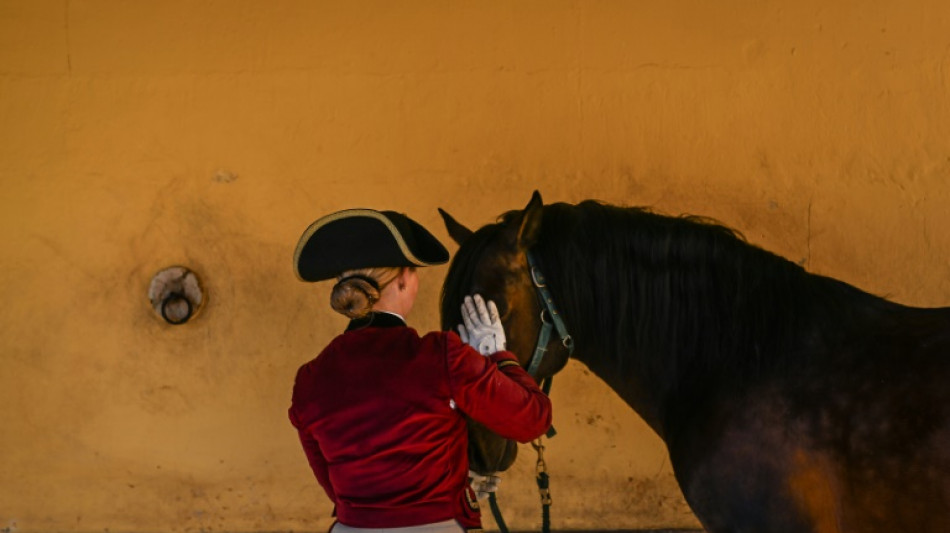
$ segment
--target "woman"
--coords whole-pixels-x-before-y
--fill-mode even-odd
[[[527,442],[543,434],[551,423],[551,403],[505,347],[504,333],[495,306],[478,296],[466,298],[460,332],[434,332],[421,336],[404,321],[412,310],[418,287],[416,268],[446,263],[449,253],[430,232],[403,214],[356,208],[335,213],[315,221],[303,234],[295,251],[295,269],[299,279],[310,282],[336,278],[330,306],[351,319],[346,331],[332,340],[317,358],[302,366],[297,374],[289,413],[317,479],[335,505],[333,533],[388,530],[401,532],[457,532],[481,528],[477,499],[468,482],[466,415],[505,437]]]

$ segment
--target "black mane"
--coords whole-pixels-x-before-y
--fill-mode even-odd
[[[535,248],[551,288],[583,354],[577,356],[621,376],[648,375],[671,394],[684,387],[698,387],[711,376],[740,386],[770,373],[793,372],[826,353],[843,336],[872,316],[879,317],[898,306],[839,281],[808,273],[801,266],[746,242],[736,231],[709,220],[694,216],[668,217],[639,208],[624,208],[586,201],[576,205],[555,204],[544,207],[541,235]]]

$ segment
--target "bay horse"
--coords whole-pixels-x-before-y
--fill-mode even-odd
[[[700,217],[664,216],[645,209],[614,206],[592,201],[544,205],[537,191],[525,209],[512,211],[473,233],[441,209],[449,235],[460,245],[445,280],[440,304],[443,330],[459,324],[462,296],[477,292],[497,303],[511,349],[527,367],[543,318],[528,262],[545,277],[548,290],[574,343],[574,356],[615,391],[665,441],[676,479],[688,504],[708,532],[950,532],[950,308],[914,308],[877,297],[837,279],[809,273],[803,267],[749,243],[734,230]],[[474,424],[470,426],[470,468],[483,474],[506,470],[516,458],[517,446]],[[565,366],[570,352],[556,336],[552,336],[534,378],[548,378]]]

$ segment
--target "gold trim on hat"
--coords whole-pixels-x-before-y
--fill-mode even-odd
[[[409,261],[417,266],[425,267],[432,265],[421,260],[412,253],[401,234],[392,222],[383,213],[370,209],[347,209],[321,218],[310,225],[299,240],[294,255],[294,271],[300,281],[306,281],[299,272],[299,260],[303,249],[314,233],[320,228],[332,222],[347,218],[365,216],[379,220],[390,230],[403,254]]]

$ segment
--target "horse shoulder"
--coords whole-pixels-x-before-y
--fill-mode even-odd
[[[702,420],[693,420],[688,427],[680,431],[670,447],[671,460],[685,497],[708,531],[754,531],[840,533],[840,480],[829,457],[809,444],[808,439],[789,433],[790,423],[786,400],[774,390],[759,390],[710,407]]]

